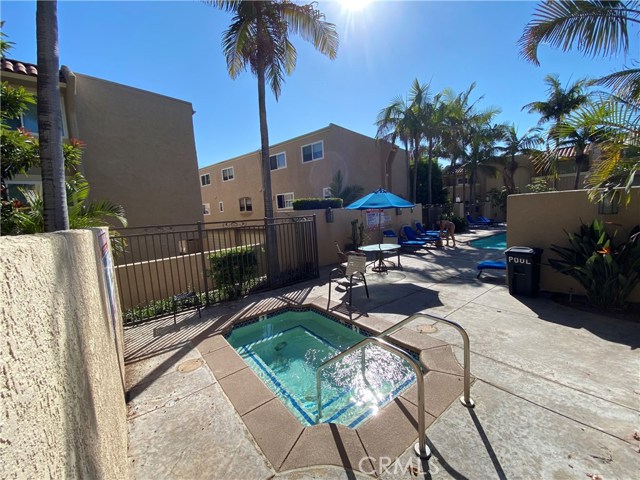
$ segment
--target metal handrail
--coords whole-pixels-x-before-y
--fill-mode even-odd
[[[345,356],[358,350],[370,343],[376,343],[381,348],[397,355],[410,364],[416,376],[418,392],[418,439],[419,443],[416,447],[416,452],[420,457],[427,458],[430,456],[430,452],[426,444],[425,433],[424,384],[424,380],[421,368],[421,361],[417,361],[406,352],[398,347],[381,338],[375,337],[367,337],[355,345],[335,356],[329,359],[319,366],[316,372],[317,402],[317,417],[316,422],[318,422],[322,414],[321,379],[320,375],[322,370],[327,366],[334,363]]]
[[[423,318],[429,319],[444,323],[454,327],[461,335],[463,339],[464,355],[463,365],[464,373],[464,393],[460,400],[463,405],[471,409],[476,405],[470,397],[470,344],[468,335],[465,329],[457,323],[431,314],[422,313],[420,314],[414,314],[375,336],[383,339],[387,338],[406,324],[418,319]]]

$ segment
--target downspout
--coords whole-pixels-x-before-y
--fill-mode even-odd
[[[76,87],[76,76],[66,65],[62,65],[61,70],[66,86],[64,97],[65,103],[65,108],[69,139],[79,139],[80,137],[77,118]],[[84,174],[82,161],[79,166],[76,167],[80,172]]]

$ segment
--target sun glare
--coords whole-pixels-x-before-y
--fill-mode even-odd
[[[352,11],[360,11],[366,7],[369,4],[371,0],[340,0],[341,7],[345,10]]]

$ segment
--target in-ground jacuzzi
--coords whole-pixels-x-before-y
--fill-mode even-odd
[[[229,343],[240,355],[261,380],[272,390],[303,425],[308,426],[320,423],[338,423],[354,429],[414,383],[416,379],[411,366],[399,357],[375,345],[364,346],[365,355],[359,350],[322,369],[321,377],[322,397],[322,416],[318,419],[317,402],[316,371],[326,361],[373,333],[346,323],[326,313],[321,313],[309,308],[298,308],[276,312],[239,323],[226,336]],[[363,369],[362,357],[366,361]]]

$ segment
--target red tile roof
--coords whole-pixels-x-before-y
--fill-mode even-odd
[[[33,64],[10,59],[2,58],[0,62],[0,70],[33,77],[37,77],[38,74],[37,65]],[[60,81],[65,82],[62,72],[60,72]]]

